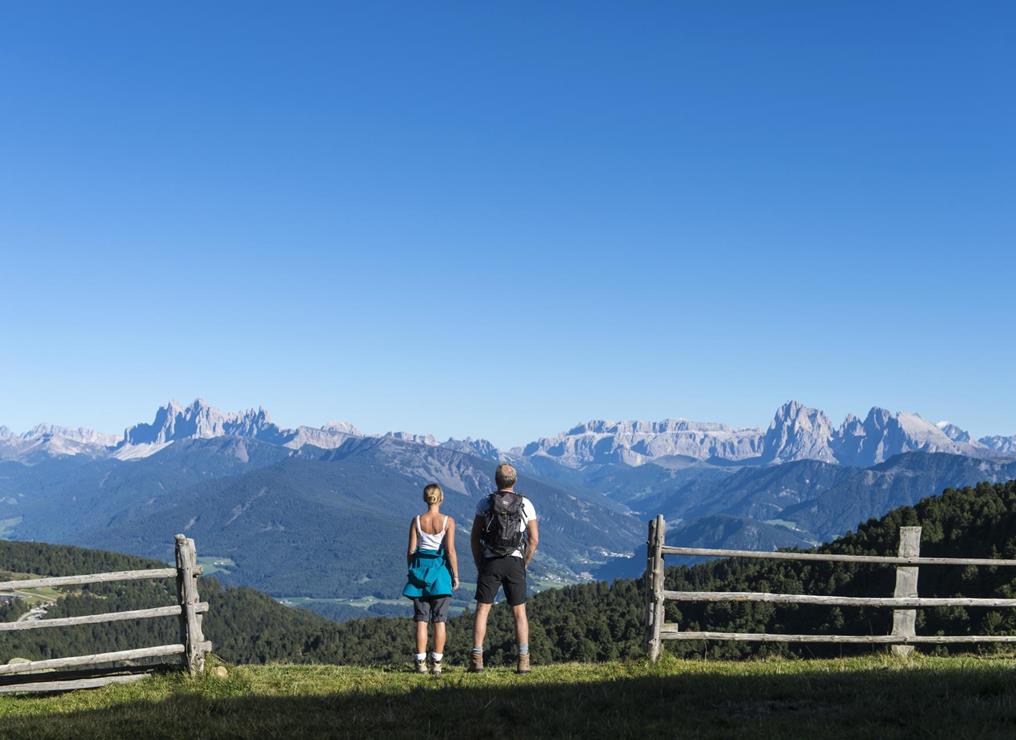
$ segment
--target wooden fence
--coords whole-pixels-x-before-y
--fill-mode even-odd
[[[993,643],[1016,643],[1016,635],[916,635],[916,609],[942,606],[1016,608],[1016,598],[922,598],[918,596],[917,586],[919,566],[967,566],[1016,567],[1016,559],[920,557],[921,527],[901,527],[898,556],[881,556],[736,550],[669,546],[665,544],[665,523],[662,514],[649,522],[647,565],[645,574],[646,600],[647,648],[650,659],[655,662],[660,654],[663,640],[711,640],[773,642],[888,644],[896,654],[906,655],[913,651],[913,644]],[[667,553],[672,555],[874,564],[897,567],[895,591],[893,597],[860,597],[751,592],[666,591],[664,583],[664,557]],[[680,631],[677,624],[664,622],[664,607],[667,600],[689,602],[759,602],[764,603],[893,608],[893,628],[889,635],[834,635],[747,633],[707,631]]]
[[[202,617],[208,610],[208,604],[200,601],[196,582],[203,569],[198,565],[194,541],[182,535],[176,535],[176,567],[30,579],[0,582],[0,594],[30,589],[129,581],[176,578],[178,604],[174,605],[128,611],[63,618],[0,622],[0,633],[168,617],[179,619],[180,643],[62,658],[0,664],[0,693],[46,692],[96,687],[111,683],[126,683],[145,678],[152,665],[140,666],[137,661],[181,655],[182,663],[192,675],[203,672],[206,653],[211,650],[211,643],[203,639]]]

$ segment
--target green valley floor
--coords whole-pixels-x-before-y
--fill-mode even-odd
[[[140,683],[49,697],[0,697],[0,737],[73,738],[464,737],[642,738],[646,737],[883,738],[935,737],[962,738],[1010,738],[1016,736],[1016,657],[897,658],[881,656],[837,660],[683,661],[666,657],[655,667],[643,662],[538,666],[528,677],[519,677],[505,669],[490,669],[483,675],[466,674],[461,668],[449,667],[443,677],[417,676],[404,670],[282,665],[230,667],[228,677],[191,679],[178,674],[154,677]]]

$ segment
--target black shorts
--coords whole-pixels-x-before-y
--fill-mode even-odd
[[[484,604],[493,604],[499,589],[502,585],[508,605],[515,606],[526,603],[526,569],[521,557],[509,556],[484,559],[478,574],[476,593],[476,601]]]
[[[438,623],[447,621],[449,604],[451,600],[451,596],[441,596],[439,597],[413,598],[414,614],[414,621],[419,622],[427,622]]]

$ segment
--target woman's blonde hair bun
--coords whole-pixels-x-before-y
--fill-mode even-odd
[[[423,490],[423,499],[428,505],[442,502],[444,498],[443,492],[440,486],[434,482],[425,486]]]

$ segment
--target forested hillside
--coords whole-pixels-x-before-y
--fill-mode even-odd
[[[250,589],[221,587],[212,577],[201,580],[202,595],[212,606],[204,627],[218,654],[229,662],[289,661],[382,664],[403,662],[412,650],[411,623],[406,619],[366,619],[336,624],[304,611],[285,607]],[[899,525],[923,525],[922,555],[1016,557],[1016,481],[946,491],[862,525],[858,530],[819,549],[830,552],[877,555],[896,552]],[[635,657],[643,654],[643,597],[640,581],[630,579],[573,586],[539,593],[530,599],[531,649],[535,662],[590,661]],[[667,569],[667,589],[758,591],[853,595],[891,595],[895,569],[882,566],[727,560]],[[886,634],[892,619],[888,610],[759,604],[667,604],[667,619],[689,630]],[[15,655],[33,658],[176,641],[176,623],[169,619],[5,635],[0,638],[0,661]],[[0,542],[0,569],[49,575],[159,566],[155,561],[70,547],[17,542]],[[53,605],[46,617],[173,603],[172,582],[97,585],[85,588]],[[923,567],[919,585],[921,596],[1015,596],[1016,568]],[[1006,610],[946,608],[918,611],[918,633],[1016,632],[1016,615]],[[667,648],[681,655],[742,656],[758,651],[788,652],[799,648],[726,643],[668,643]],[[493,611],[487,640],[491,663],[509,660],[514,646],[509,611],[501,606]],[[450,621],[449,658],[463,662],[469,649],[471,616],[467,613]],[[799,649],[809,655],[857,652],[864,648],[814,645]]]
[[[205,577],[199,581],[200,596],[211,605],[204,621],[205,636],[213,642],[215,653],[230,662],[259,663],[270,661],[313,662],[341,660],[341,656],[321,650],[322,644],[335,642],[333,636],[339,625],[306,611],[284,606],[250,588],[226,588],[213,578]],[[178,622],[174,617],[64,628],[0,633],[0,664],[15,656],[38,659],[179,642]],[[162,562],[115,553],[39,543],[0,541],[0,580],[10,573],[52,576],[146,568],[166,567]],[[172,579],[89,585],[75,589],[62,589],[63,596],[47,608],[46,619],[176,604],[175,584]],[[0,603],[0,620],[11,621],[25,611],[24,601],[17,600],[6,606]]]

